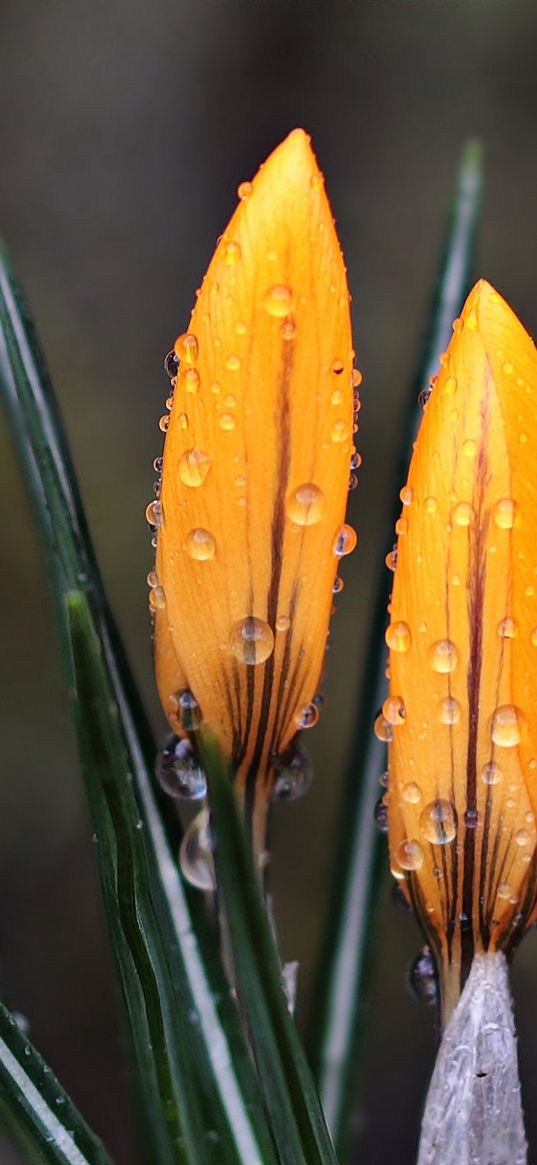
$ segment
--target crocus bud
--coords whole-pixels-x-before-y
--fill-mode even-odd
[[[304,131],[296,129],[272,154],[252,181],[239,186],[239,204],[216,248],[188,326],[166,361],[174,392],[164,446],[160,496],[148,515],[156,527],[157,551],[150,601],[155,617],[155,659],[159,695],[173,731],[183,735],[203,722],[217,737],[249,802],[260,785],[269,794],[276,764],[299,729],[314,723],[319,715],[314,699],[321,673],[338,563],[355,546],[355,534],[344,522],[354,431],[353,390],[360,377],[353,369],[348,290],[343,262],[321,175]]]
[[[504,300],[483,280],[473,289],[445,354],[422,421],[402,499],[396,567],[387,642],[390,648],[390,694],[382,712],[390,740],[389,815],[391,866],[415,906],[439,966],[444,1018],[448,1017],[467,978],[475,955],[498,950],[509,953],[531,920],[536,905],[537,708],[537,355],[532,341]]]

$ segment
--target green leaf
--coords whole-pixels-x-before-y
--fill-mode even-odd
[[[227,929],[240,1003],[245,1017],[280,1165],[335,1165],[336,1159],[317,1092],[293,1021],[289,1013],[282,983],[280,966],[242,818],[237,807],[230,776],[214,744],[200,732],[200,745],[207,776],[217,882]]]
[[[184,891],[171,843],[178,840],[178,826],[164,817],[170,802],[154,788],[152,776],[155,747],[101,584],[51,386],[27,311],[4,256],[0,254],[0,386],[35,507],[67,661],[71,674],[83,767],[96,842],[96,852],[111,939],[121,979],[138,1072],[139,1099],[150,1165],[225,1163],[231,1165],[273,1165],[274,1157],[254,1073],[213,938],[211,947],[201,895]]]
[[[311,1011],[310,1057],[328,1121],[339,1156],[345,1157],[349,1143],[351,1118],[355,1108],[360,1067],[359,1055],[364,1023],[364,999],[371,963],[379,874],[385,863],[385,845],[374,825],[374,809],[381,792],[379,777],[386,766],[386,746],[373,735],[373,720],[386,695],[384,634],[391,582],[383,557],[378,569],[377,598],[365,662],[363,687],[359,693],[348,770],[342,798],[341,819],[336,833],[335,862],[328,917]],[[452,321],[459,313],[469,288],[482,195],[482,149],[478,142],[469,142],[463,150],[440,266],[438,281],[432,303],[416,376],[409,395],[407,422],[392,496],[398,497],[400,485],[405,479],[412,448],[421,415],[416,396],[437,370],[439,354],[446,348],[452,333]],[[391,549],[394,515],[385,552]]]
[[[111,1160],[101,1142],[90,1129],[45,1062],[30,1042],[6,1007],[0,1002],[0,1111],[14,1138],[24,1150],[27,1161],[45,1162],[49,1165],[111,1165]]]

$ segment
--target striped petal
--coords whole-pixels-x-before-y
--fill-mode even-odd
[[[296,130],[276,149],[254,179],[239,188],[240,202],[213,256],[186,333],[174,346],[179,363],[164,451],[157,536],[156,574],[152,603],[156,609],[156,670],[160,697],[173,730],[182,734],[192,726],[193,700],[205,722],[216,733],[239,778],[248,789],[270,772],[274,757],[283,752],[298,730],[319,716],[313,701],[320,678],[338,558],[355,544],[354,532],[343,526],[353,442],[353,357],[345,270],[321,176],[304,131]]]
[[[390,758],[391,865],[396,876],[404,880],[436,952],[441,971],[445,1015],[449,1013],[467,976],[475,951],[512,948],[535,908],[537,760],[537,353],[531,340],[507,304],[486,282],[479,282],[470,295],[442,363],[420,429],[403,497],[388,642],[390,649],[390,699],[384,713],[393,724]]]

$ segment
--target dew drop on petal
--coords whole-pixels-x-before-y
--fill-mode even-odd
[[[396,621],[387,628],[385,635],[385,639],[388,646],[392,650],[399,653],[407,653],[410,649],[412,640],[410,628],[406,622],[402,621]]]
[[[275,801],[288,801],[298,799],[307,792],[312,782],[313,772],[311,760],[308,753],[296,741],[292,741],[285,751],[275,762],[273,768],[274,778],[271,799]]]
[[[454,507],[453,514],[453,521],[455,525],[462,527],[467,527],[471,524],[473,516],[473,512],[471,504],[467,502],[460,502]]]
[[[290,314],[293,308],[293,294],[291,288],[284,284],[276,284],[267,290],[264,297],[264,306],[269,315],[276,318],[282,318]]]
[[[344,370],[344,363],[340,360],[335,360],[332,366],[332,373],[336,375],[341,375]]]
[[[276,620],[275,626],[277,631],[284,632],[288,630],[291,624],[290,616],[284,615],[279,615]]]
[[[354,529],[347,524],[343,524],[339,529],[336,535],[332,548],[335,555],[341,557],[348,555],[353,551],[357,543],[357,535]]]
[[[211,458],[196,445],[182,454],[179,460],[179,475],[182,482],[191,487],[197,487],[202,485],[206,478],[211,465]]]
[[[299,729],[308,729],[313,727],[317,724],[320,717],[320,707],[314,702],[310,702],[300,708],[295,717],[295,721]]]
[[[234,241],[230,241],[224,244],[222,252],[225,263],[230,266],[235,265],[239,260],[241,256],[241,245]]]
[[[182,379],[186,391],[192,394],[196,393],[198,391],[200,384],[200,378],[197,369],[193,368],[187,368]]]
[[[209,824],[209,816],[205,809],[193,819],[185,833],[181,844],[179,858],[182,873],[189,884],[203,891],[212,891],[216,887]]]
[[[416,1002],[431,1006],[437,1004],[439,992],[438,983],[434,961],[428,946],[424,946],[411,965],[408,974],[408,986],[411,994]]]
[[[184,543],[184,550],[191,558],[197,561],[206,561],[214,558],[216,550],[216,544],[215,539],[211,532],[203,528],[194,528],[187,533]]]
[[[145,512],[145,516],[147,521],[150,526],[157,528],[161,526],[163,522],[163,514],[162,505],[159,500],[154,500],[147,505]]]
[[[149,592],[149,605],[152,610],[164,609],[166,605],[166,599],[164,589],[159,585],[151,588]]]
[[[517,624],[514,618],[510,617],[506,617],[499,622],[497,629],[498,635],[502,638],[507,638],[512,639],[516,637],[518,630]]]
[[[526,718],[523,712],[515,705],[510,704],[498,706],[495,710],[491,719],[490,732],[492,741],[499,747],[512,747],[518,745],[523,738],[527,735],[528,729]]]
[[[187,332],[179,336],[175,343],[174,348],[175,354],[181,363],[192,365],[197,359],[199,349],[197,337],[192,333]]]
[[[419,841],[412,839],[405,839],[398,847],[396,853],[397,860],[402,870],[411,871],[419,869],[423,865],[424,856],[423,849]]]
[[[401,788],[401,795],[404,801],[410,804],[418,804],[422,797],[421,787],[415,782],[408,782]]]
[[[333,443],[338,444],[343,442],[349,439],[351,435],[350,425],[346,421],[339,419],[333,425],[331,431],[331,439]]]
[[[287,514],[292,521],[301,526],[310,526],[319,522],[324,514],[325,506],[325,498],[321,489],[313,483],[305,483],[297,487],[289,497],[287,501]]]
[[[219,427],[224,431],[231,431],[235,429],[236,425],[236,419],[234,415],[228,412],[224,412],[219,415],[218,420]]]
[[[239,356],[235,354],[230,354],[226,359],[225,366],[228,370],[233,371],[238,371],[241,366],[241,361]]]
[[[337,575],[333,584],[333,594],[339,594],[344,588],[344,581]]]
[[[516,503],[511,498],[503,498],[496,503],[493,509],[493,516],[496,526],[503,529],[510,529],[514,526],[517,514],[517,510]]]
[[[406,716],[404,703],[402,697],[397,695],[389,695],[383,704],[382,712],[385,719],[390,725],[395,726],[403,724]]]
[[[440,701],[438,707],[438,718],[441,723],[451,725],[457,723],[461,717],[461,707],[457,699],[451,696],[448,696]]]
[[[177,376],[178,368],[178,358],[174,350],[172,350],[164,357],[164,369],[170,380]]]
[[[430,647],[428,654],[429,663],[434,671],[441,673],[451,673],[455,668],[458,661],[458,652],[454,643],[448,639],[444,639],[436,642]]]
[[[503,774],[499,765],[495,762],[489,761],[481,768],[481,777],[485,784],[490,785],[496,785],[502,780]]]
[[[205,797],[207,790],[207,783],[205,775],[198,761],[195,756],[193,748],[187,739],[172,734],[158,753],[156,764],[156,776],[161,786],[167,794],[175,798],[195,801]]]
[[[296,325],[293,319],[287,319],[283,321],[280,330],[280,334],[285,341],[290,341],[295,338],[297,331]]]
[[[202,720],[202,715],[200,707],[194,695],[190,689],[184,689],[169,696],[168,705],[170,713],[178,722],[181,728],[184,732],[189,732],[197,730],[201,724]]]
[[[388,743],[392,740],[393,734],[393,729],[392,727],[381,712],[376,718],[374,724],[374,732],[377,739],[384,743]]]
[[[451,802],[441,799],[436,799],[427,805],[420,815],[419,824],[422,835],[428,842],[438,845],[449,844],[455,837],[457,829],[457,819],[455,810]]]
[[[250,616],[237,623],[232,632],[231,641],[231,648],[236,658],[247,665],[255,665],[265,662],[272,653],[274,646],[274,635],[269,625],[265,621],[254,616]]]
[[[381,796],[376,803],[374,811],[374,819],[378,829],[383,833],[388,833],[388,807],[384,796]]]

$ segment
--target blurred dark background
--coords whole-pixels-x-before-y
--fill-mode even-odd
[[[360,535],[359,551],[344,565],[346,591],[338,603],[326,688],[328,706],[313,740],[317,778],[309,798],[276,812],[273,866],[284,954],[302,961],[302,991],[306,1000],[325,901],[334,826],[374,589],[374,574],[393,504],[393,465],[401,430],[403,403],[417,354],[459,151],[467,136],[481,135],[487,149],[487,189],[479,268],[511,302],[530,331],[537,332],[537,148],[537,11],[533,0],[86,0],[4,0],[0,19],[2,148],[1,227],[35,312],[61,404],[106,584],[158,734],[164,726],[153,692],[145,578],[151,560],[143,512],[152,492],[151,460],[161,449],[157,422],[167,385],[161,358],[184,325],[215,242],[235,205],[237,186],[295,124],[308,128],[325,175],[349,269],[358,363],[364,374],[361,448],[365,468],[349,508]],[[98,899],[83,793],[54,630],[32,519],[6,431],[1,427],[0,477],[4,526],[0,609],[2,656],[0,824],[0,988],[10,1005],[28,1016],[32,1036],[122,1165],[136,1162],[123,1029]],[[358,1160],[371,1165],[411,1165],[434,1046],[434,1016],[408,997],[405,969],[420,943],[414,922],[391,907],[386,889],[373,975]],[[514,975],[529,1135],[537,1161],[537,948],[532,934],[519,954]],[[0,1165],[15,1165],[21,1158],[2,1140]]]

